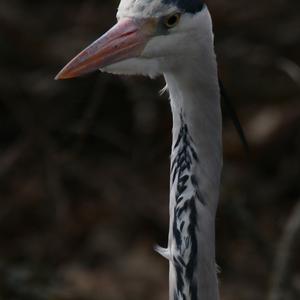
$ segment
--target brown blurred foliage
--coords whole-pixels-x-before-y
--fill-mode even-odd
[[[168,228],[168,178],[171,123],[169,104],[166,95],[159,99],[158,91],[163,85],[162,79],[151,81],[145,78],[119,77],[98,73],[79,79],[58,83],[52,79],[59,70],[71,57],[114,24],[118,1],[0,0],[0,243],[0,299],[11,300],[168,299],[168,263],[153,252],[153,244],[166,244]],[[216,49],[223,80],[240,116],[250,143],[251,155],[247,156],[229,119],[224,115],[224,134],[225,160],[222,193],[217,221],[217,261],[221,267],[220,284],[223,299],[266,299],[278,286],[284,293],[283,300],[300,299],[300,264],[297,253],[300,248],[296,206],[299,201],[300,187],[300,104],[299,100],[300,78],[300,0],[246,1],[209,0],[208,2],[215,24]]]

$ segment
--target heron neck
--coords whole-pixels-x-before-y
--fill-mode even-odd
[[[220,101],[220,93],[218,79],[216,59],[214,53],[207,58],[205,63],[194,61],[189,65],[182,69],[171,72],[164,75],[170,95],[173,123],[172,138],[173,136],[172,155],[176,154],[174,147],[181,129],[184,124],[187,126],[188,132],[193,142],[196,151],[200,161],[194,165],[194,170],[199,173],[200,180],[208,181],[218,189],[220,180],[220,176],[222,165],[222,117]],[[214,194],[208,193],[208,196],[215,199],[209,202],[212,210],[216,209],[218,193]]]
[[[219,299],[217,276],[215,260],[215,217],[219,195],[220,177],[222,166],[222,124],[216,60],[213,49],[207,51],[205,59],[194,60],[186,64],[184,68],[164,74],[170,95],[173,120],[173,137],[171,161],[170,196],[170,223],[169,236],[170,274],[170,299],[180,299],[215,300]]]

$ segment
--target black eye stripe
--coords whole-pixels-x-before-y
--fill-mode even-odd
[[[200,0],[162,0],[163,3],[167,5],[171,5],[170,4],[177,6],[180,9],[188,13],[196,13],[202,10],[204,4],[205,3]]]

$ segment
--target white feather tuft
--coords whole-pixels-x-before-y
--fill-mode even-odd
[[[168,87],[166,84],[165,87],[164,87],[159,91],[159,95],[162,96],[167,90],[168,92]]]
[[[170,254],[170,250],[168,248],[164,248],[157,245],[155,245],[154,248],[155,251],[162,256],[168,260],[170,260],[171,255]]]

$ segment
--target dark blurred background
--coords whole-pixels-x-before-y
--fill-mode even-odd
[[[104,32],[114,23],[118,1],[0,0],[0,278],[0,300],[71,300],[168,299],[168,263],[153,251],[154,244],[166,245],[168,229],[168,189],[169,155],[171,139],[171,119],[167,96],[158,97],[158,90],[163,87],[163,79],[152,80],[136,77],[119,77],[98,73],[79,79],[60,82],[52,80],[62,66],[80,50]],[[234,1],[208,0],[208,5],[213,16],[219,65],[224,83],[239,114],[251,147],[251,155],[247,155],[228,116],[224,116],[224,154],[225,158],[222,192],[217,220],[217,261],[221,268],[220,285],[223,300],[250,299],[288,300],[300,299],[299,229],[300,225],[300,93],[300,0],[238,0]]]

